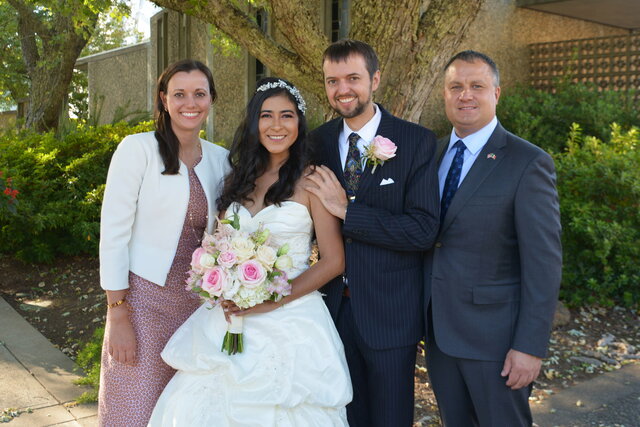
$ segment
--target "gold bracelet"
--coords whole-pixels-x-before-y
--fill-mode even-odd
[[[125,298],[123,298],[111,304],[107,303],[108,310],[116,307],[124,303],[125,302]]]

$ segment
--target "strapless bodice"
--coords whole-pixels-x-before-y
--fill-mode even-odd
[[[289,277],[293,278],[308,268],[309,260],[311,253],[311,241],[313,233],[313,221],[306,206],[294,201],[284,201],[279,205],[269,205],[252,216],[248,209],[236,202],[232,203],[227,210],[226,217],[231,217],[234,213],[238,214],[240,221],[240,230],[252,233],[261,225],[270,231],[270,241],[274,246],[279,247],[287,243],[289,247],[288,255],[293,259],[293,268],[289,270]]]

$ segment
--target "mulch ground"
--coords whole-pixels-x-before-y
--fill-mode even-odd
[[[104,324],[105,314],[104,293],[99,286],[98,261],[92,257],[75,257],[59,259],[50,265],[27,265],[6,256],[0,256],[0,295],[56,346],[73,359],[82,346],[91,336],[96,328]],[[549,356],[544,362],[542,371],[536,383],[531,400],[533,405],[546,397],[574,384],[610,370],[618,369],[625,363],[640,363],[640,313],[636,310],[619,307],[588,307],[570,310],[567,322],[554,330],[550,342]],[[430,387],[428,375],[424,362],[424,353],[420,350],[416,367],[416,399],[415,426],[440,426],[436,402]]]

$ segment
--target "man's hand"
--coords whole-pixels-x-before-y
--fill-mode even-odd
[[[525,353],[510,349],[507,354],[501,375],[504,377],[508,376],[508,379],[506,383],[507,386],[514,390],[527,386],[536,379],[540,371],[542,359]]]
[[[333,172],[325,166],[314,167],[314,171],[305,177],[305,189],[316,196],[321,202],[326,210],[336,217],[344,220],[346,215],[346,210],[348,206],[348,202],[345,191],[342,187],[339,181]]]

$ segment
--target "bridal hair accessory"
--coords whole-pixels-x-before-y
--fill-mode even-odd
[[[268,89],[281,88],[286,89],[296,100],[298,109],[305,115],[306,109],[306,104],[300,93],[298,89],[289,85],[285,82],[281,80],[277,80],[276,82],[271,82],[265,83],[260,86],[256,89],[256,92],[270,90]]]

